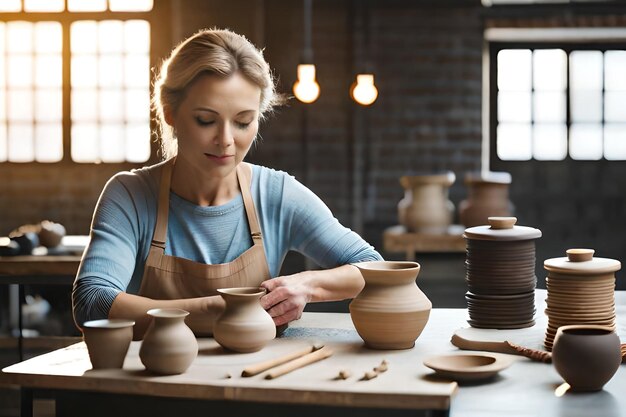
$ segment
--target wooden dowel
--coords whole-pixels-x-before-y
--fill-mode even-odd
[[[299,358],[293,360],[289,362],[277,367],[271,371],[267,375],[266,373],[265,379],[273,379],[300,368],[307,365],[327,358],[333,354],[333,351],[326,346],[322,348]]]
[[[298,351],[273,359],[268,360],[254,365],[249,366],[242,371],[242,377],[250,377],[258,374],[276,366],[277,366],[298,358],[315,351],[321,349],[324,345],[314,345]]]

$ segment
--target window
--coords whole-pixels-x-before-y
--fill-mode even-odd
[[[601,45],[597,43],[561,42],[539,42],[535,37],[533,42],[494,42],[490,44],[491,74],[490,78],[491,136],[495,143],[492,148],[500,160],[519,161],[532,159],[542,161],[557,161],[569,158],[573,160],[626,160],[626,43]]]
[[[109,162],[145,162],[150,157],[150,12],[153,0],[67,0],[67,10],[65,0],[5,0],[0,5],[0,162],[37,162],[50,163],[65,160],[86,163]]]

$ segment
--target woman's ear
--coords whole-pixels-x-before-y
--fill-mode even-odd
[[[169,106],[165,106],[163,109],[163,112],[165,121],[169,126],[174,127],[174,115]]]

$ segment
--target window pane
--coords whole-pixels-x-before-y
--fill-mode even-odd
[[[125,51],[131,53],[148,54],[150,47],[150,26],[148,22],[144,20],[130,20],[125,23],[124,43]]]
[[[605,90],[613,90],[626,91],[626,51],[607,51],[605,54]],[[622,105],[626,106],[626,102]]]
[[[567,129],[565,124],[552,124],[542,123],[533,125],[533,157],[538,160],[563,160],[567,154]]]
[[[109,6],[111,11],[150,11],[153,7],[153,0],[109,0]]]
[[[531,118],[531,93],[519,92],[499,92],[498,97],[498,122],[530,122]]]
[[[33,61],[31,55],[9,55],[8,60],[7,85],[14,87],[28,87],[32,86],[33,78]]]
[[[605,93],[605,122],[626,122],[626,91],[623,92],[607,91]],[[626,73],[624,73],[625,78],[626,77]]]
[[[9,22],[7,29],[7,49],[9,53],[31,53],[33,50],[33,24],[28,22],[17,21],[15,22]]]
[[[94,12],[105,11],[107,8],[107,0],[68,0],[68,10],[72,12]]]
[[[500,124],[497,128],[497,154],[500,159],[505,160],[528,160],[532,157],[531,140],[531,124],[511,124]]]
[[[98,62],[96,56],[92,55],[85,55],[83,56],[73,56],[71,62],[71,83],[72,87],[97,87],[98,71]]]
[[[100,57],[99,63],[99,86],[104,87],[117,87],[122,85],[123,79],[123,71],[124,69],[122,55],[107,55]]]
[[[536,50],[533,54],[533,82],[535,90],[563,91],[566,87],[566,63],[567,57],[565,51],[558,49],[551,50]]]
[[[94,21],[80,21],[72,23],[70,31],[71,42],[71,50],[73,54],[82,53],[90,53],[94,54],[97,52],[98,36],[97,23]]]
[[[593,90],[600,91],[603,87],[603,56],[601,51],[573,51],[570,55],[570,89],[575,90]]]
[[[148,160],[150,156],[150,127],[148,122],[141,124],[129,124],[126,128],[126,159],[131,162],[144,162]]]
[[[95,124],[81,124],[75,123],[72,128],[71,137],[71,156],[73,161],[80,162],[99,162],[98,151],[98,126]]]
[[[4,0],[0,2],[0,12],[17,12],[21,11],[21,0]]]
[[[535,92],[533,99],[534,99],[533,113],[533,120],[536,122],[566,122],[566,94],[563,92]]]
[[[35,69],[35,85],[38,87],[62,87],[62,59],[61,55],[41,55],[36,58]]]
[[[98,34],[99,42],[98,40],[99,51],[102,53],[121,53],[123,50],[123,21],[117,21],[109,20],[100,22],[98,26]]]
[[[108,122],[124,121],[124,98],[122,92],[119,90],[106,90],[100,91],[99,104],[99,114],[101,121]]]
[[[56,54],[61,54],[62,50],[62,27],[60,23],[54,22],[40,22],[35,24],[34,43],[35,51],[39,53]]]
[[[0,88],[0,129],[2,128],[1,123],[5,122],[7,118],[6,109],[6,101],[7,97],[6,94],[6,90],[2,88]]]
[[[608,160],[626,160],[626,123],[615,124],[611,123],[612,124],[606,124],[604,130],[604,157]]]
[[[8,90],[8,118],[10,122],[32,122],[33,118],[33,109],[34,105],[33,100],[33,91],[29,89],[22,89],[18,90]]]
[[[107,124],[100,127],[100,141],[99,145],[100,151],[100,155],[102,162],[122,162],[125,158],[125,148],[124,125],[120,124]]]
[[[64,0],[24,0],[24,11],[29,12],[59,12],[63,11],[65,7]]]
[[[602,122],[602,91],[582,90],[570,90],[570,105],[571,119],[573,123],[578,122]]]
[[[601,124],[572,124],[570,128],[570,142],[569,153],[572,158],[578,160],[598,160],[602,158],[603,154],[603,137],[602,139],[603,129]]]
[[[149,90],[150,73],[149,64],[149,59],[148,55],[139,55],[137,56],[127,56],[125,64],[125,76],[123,77],[125,85],[129,87],[142,87]]]
[[[8,159],[13,162],[30,162],[34,160],[33,126],[30,124],[19,124],[15,123],[9,125],[8,134],[8,141],[9,145],[8,154]]]
[[[149,120],[150,116],[149,109],[150,111],[150,100],[149,91],[141,89],[139,90],[128,90],[125,95],[126,97],[126,112],[127,120],[132,121],[137,121],[141,122]]]
[[[62,91],[60,90],[40,90],[35,93],[36,96],[35,101],[35,120],[38,122],[48,121],[46,122],[54,122],[62,120]]]
[[[96,122],[98,119],[98,92],[94,89],[72,89],[72,102],[71,117],[73,122]]]
[[[35,151],[35,159],[39,162],[57,162],[61,160],[63,155],[63,146],[62,142],[63,138],[62,133],[62,126],[60,122],[59,123],[47,124],[38,124],[35,129],[35,140],[36,144]]]
[[[497,61],[498,71],[498,89],[501,91],[531,91],[531,51],[526,49],[514,50],[505,50],[498,51]]]
[[[4,162],[7,161],[8,156],[7,151],[7,145],[8,147],[7,138],[6,125],[2,124],[0,124],[0,162]]]

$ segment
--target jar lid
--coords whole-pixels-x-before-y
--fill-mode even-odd
[[[520,226],[515,225],[517,217],[488,217],[489,225],[479,226],[466,229],[463,236],[467,239],[498,241],[514,241],[536,239],[542,236],[541,230],[532,227]]]
[[[544,261],[544,268],[549,271],[573,274],[597,274],[613,272],[621,269],[621,263],[615,259],[593,257],[595,251],[592,249],[570,249],[566,251],[567,257],[552,258]]]

